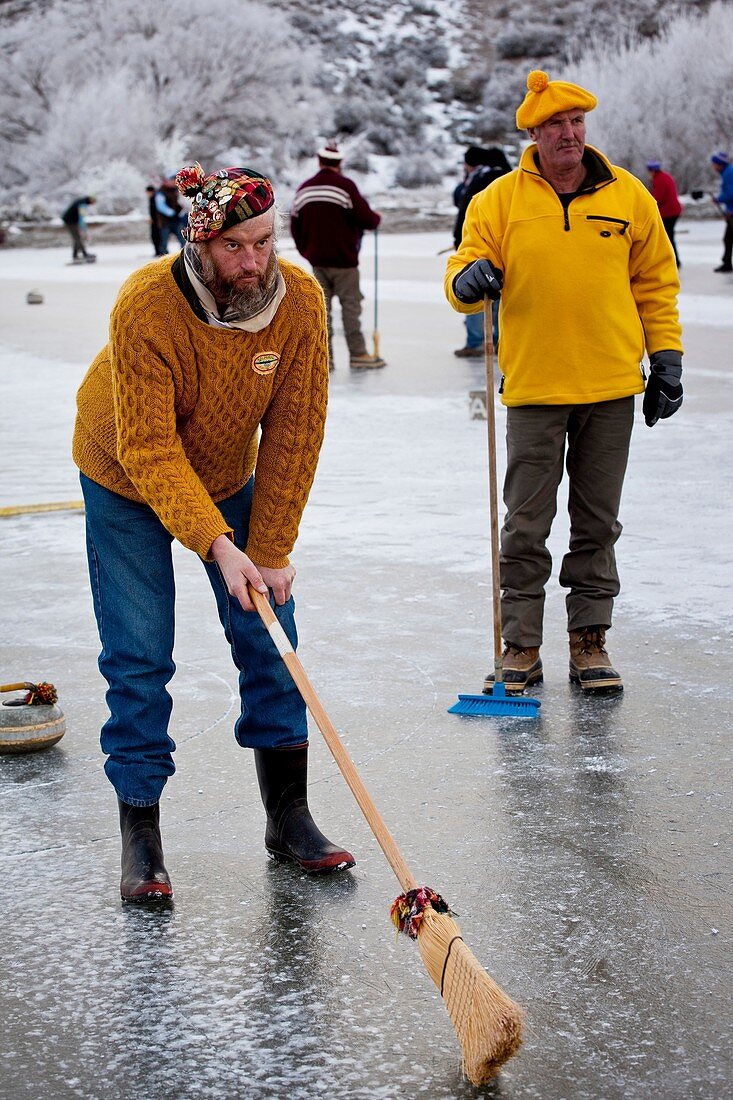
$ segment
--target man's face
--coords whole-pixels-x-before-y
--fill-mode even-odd
[[[579,109],[572,109],[557,113],[537,127],[529,129],[529,134],[536,143],[542,167],[552,173],[561,173],[577,167],[581,162],[585,146],[585,112]]]
[[[199,251],[203,268],[204,281],[219,303],[233,304],[238,299],[251,304],[264,297],[272,283],[277,262],[274,246],[274,209],[229,228],[205,244]]]

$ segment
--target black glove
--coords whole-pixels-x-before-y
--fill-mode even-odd
[[[503,276],[501,271],[494,267],[488,259],[479,259],[465,267],[453,280],[453,290],[457,299],[465,304],[474,304],[487,297],[494,301],[499,299],[503,283]]]
[[[650,370],[643,401],[643,412],[647,426],[653,427],[658,420],[670,417],[679,409],[683,400],[683,389],[681,384],[682,362],[682,353],[675,350],[665,350],[651,354],[650,360]]]

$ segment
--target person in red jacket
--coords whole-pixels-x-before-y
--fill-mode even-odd
[[[679,199],[675,182],[671,174],[662,170],[662,166],[660,160],[649,160],[647,164],[647,169],[650,175],[650,190],[652,195],[657,201],[664,226],[673,248],[678,269],[681,265],[676,246],[674,234],[676,223],[682,212],[682,207]]]
[[[341,172],[342,154],[335,145],[326,145],[318,151],[319,172],[299,185],[293,200],[290,222],[291,233],[299,253],[311,263],[314,275],[322,287],[325,296],[328,326],[329,366],[333,370],[331,303],[334,296],[340,300],[345,335],[352,369],[382,368],[387,364],[379,356],[368,353],[361,327],[361,301],[358,260],[364,230],[376,230],[381,220],[380,214],[372,210],[354,182]]]

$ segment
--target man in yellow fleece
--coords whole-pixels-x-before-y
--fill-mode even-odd
[[[569,477],[570,543],[560,571],[560,584],[569,590],[566,600],[570,655],[570,679],[587,692],[618,692],[623,683],[604,648],[619,584],[614,547],[622,529],[618,516],[634,414],[634,395],[645,390],[641,361],[646,348],[651,364],[642,407],[647,426],[672,415],[682,403],[682,342],[676,302],[679,285],[674,255],[655,202],[641,182],[585,143],[585,116],[598,102],[591,93],[574,84],[550,80],[544,72],[529,73],[526,96],[516,114],[517,128],[528,130],[532,143],[524,151],[517,169],[493,183],[469,205],[461,246],[448,260],[445,284],[447,299],[461,313],[478,313],[484,298],[500,299],[502,398],[507,408],[507,469],[503,495],[507,513],[501,536],[501,571],[505,689],[518,691],[542,679],[541,647],[545,588],[552,566],[546,543],[555,513],[565,459]],[[491,692],[493,677],[488,675],[484,691]]]
[[[128,902],[173,895],[164,861],[159,826],[159,799],[174,766],[168,727],[172,703],[166,686],[173,675],[174,587],[171,547],[174,538],[199,555],[207,572],[239,678],[241,710],[234,729],[239,745],[252,748],[267,820],[264,846],[273,857],[297,862],[305,871],[320,872],[354,866],[352,854],[327,840],[310,816],[307,799],[307,732],[305,706],[273,642],[250,601],[246,583],[271,596],[276,615],[294,647],[297,641],[291,592],[295,571],[289,559],[315,472],[323,436],[328,386],[327,335],[322,291],[312,276],[276,256],[274,195],[270,180],[252,169],[228,168],[207,176],[198,163],[178,173],[178,189],[192,198],[185,249],[136,271],[124,284],[111,315],[109,344],[97,355],[80,388],[73,448],[85,499],[88,559],[94,606],[102,645],[99,667],[108,684],[109,717],[100,734],[106,772],[117,794],[122,840],[121,897]]]

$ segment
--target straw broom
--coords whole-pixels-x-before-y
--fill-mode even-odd
[[[418,885],[364,785],[266,597],[248,584],[248,592],[370,827],[404,891],[392,906],[392,919],[399,929],[415,939],[428,974],[440,991],[461,1047],[463,1072],[473,1085],[479,1086],[489,1081],[504,1062],[514,1055],[521,1044],[523,1012],[492,979],[466,945],[446,903],[434,891]]]

